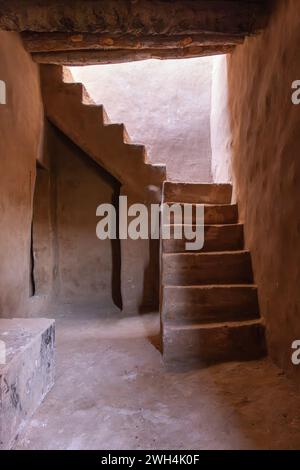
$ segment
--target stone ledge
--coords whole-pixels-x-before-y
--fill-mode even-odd
[[[0,449],[10,449],[18,433],[26,424],[27,420],[31,417],[53,385],[54,381],[54,356],[55,324],[54,320],[39,318],[21,319],[0,319],[0,341],[4,342],[0,346],[5,347],[5,354],[0,355],[1,363],[5,357],[5,363],[0,364]]]

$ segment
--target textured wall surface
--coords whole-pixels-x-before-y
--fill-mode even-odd
[[[115,290],[120,288],[118,280],[120,264],[117,242],[109,240],[99,240],[96,236],[96,226],[100,218],[96,216],[96,210],[99,204],[114,202],[114,197],[118,195],[119,185],[114,179],[55,128],[51,126],[48,133],[49,150],[53,175],[52,188],[52,203],[55,212],[54,223],[55,243],[54,264],[55,268],[54,289],[54,299],[63,302],[74,302],[97,303],[101,306],[112,306]]]
[[[182,60],[152,60],[121,64],[80,67],[71,67],[74,80],[84,83],[89,93],[96,103],[104,105],[112,122],[123,122],[128,130],[133,142],[146,144],[149,160],[154,163],[166,163],[168,179],[182,181],[198,181],[209,182],[211,178],[210,112],[212,57],[203,58]]]
[[[51,173],[48,168],[43,168],[38,166],[36,172],[36,176],[33,201],[32,241],[32,257],[31,284],[32,294],[39,296],[44,296],[44,298],[51,297],[52,292],[53,280],[55,271],[53,267],[55,256],[55,249],[53,224],[54,216],[51,211],[52,205],[51,196]],[[47,135],[47,131],[44,133]]]
[[[23,48],[18,35],[0,31],[0,79],[5,82],[7,91],[6,104],[0,104],[0,154],[1,158],[0,191],[1,224],[0,237],[0,316],[25,315],[29,307],[30,285],[30,242],[32,211],[32,202],[35,177],[36,160],[39,156],[42,138],[43,114],[40,92],[38,71],[37,67]]]
[[[286,369],[293,368],[291,361],[291,344],[293,340],[300,339],[300,205],[300,106],[293,105],[291,101],[291,85],[293,81],[300,78],[300,55],[298,49],[300,38],[300,2],[296,0],[280,2],[268,28],[261,36],[247,40],[245,45],[239,46],[229,60],[229,103],[232,116],[233,146],[233,168],[240,211],[245,222],[246,242],[252,253],[255,277],[258,287],[261,312],[266,321],[270,353],[275,361]],[[300,375],[300,368],[294,367],[295,374]]]
[[[211,113],[210,117],[211,135],[211,146],[212,150],[211,163],[212,178],[214,182],[221,183],[226,183],[231,182],[231,137],[230,124],[228,105],[227,61],[225,55],[221,55],[213,58],[212,82],[211,99]]]

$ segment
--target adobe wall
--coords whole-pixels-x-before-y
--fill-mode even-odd
[[[300,41],[300,4],[298,0],[287,0],[279,4],[267,30],[257,37],[248,39],[244,45],[239,46],[228,60],[229,100],[233,145],[233,171],[241,218],[245,223],[246,243],[252,254],[255,277],[258,288],[261,312],[266,322],[267,328],[269,350],[273,359],[281,366],[288,370],[292,369],[299,377],[300,369],[291,364],[291,343],[300,337],[300,170],[300,106],[293,105],[291,99],[291,87],[293,80],[300,80],[300,55],[298,49]]]
[[[231,138],[230,121],[228,105],[227,61],[227,55],[220,55],[213,57],[212,79],[211,102],[210,127],[211,129],[211,169],[213,182],[220,183],[228,183],[232,181],[231,158],[232,158],[231,145]]]
[[[0,104],[0,153],[1,157],[0,198],[1,218],[0,241],[0,317],[26,316],[31,309],[30,292],[30,244],[32,212],[32,203],[35,178],[36,160],[41,157],[43,129],[43,110],[40,92],[38,69],[24,49],[17,34],[0,31],[0,79],[5,82],[7,91],[6,104]]]
[[[100,218],[96,216],[96,210],[99,204],[106,203],[114,203],[119,191],[119,183],[91,159],[58,130],[53,125],[48,127],[48,153],[51,160],[51,182],[54,242],[55,250],[53,264],[54,274],[54,287],[52,299],[59,302],[66,303],[96,304],[100,307],[110,307],[120,299],[120,247],[118,241],[100,240],[96,237],[96,226]],[[41,260],[37,265],[42,265]]]

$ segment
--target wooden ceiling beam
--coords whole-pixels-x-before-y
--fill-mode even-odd
[[[84,33],[80,34],[64,33],[27,33],[22,33],[22,39],[27,50],[32,53],[85,50],[103,50],[126,49],[132,50],[151,49],[181,49],[189,47],[213,46],[236,45],[242,43],[244,39],[242,35],[233,35],[212,33],[196,35],[174,35],[141,36],[123,35],[114,36],[102,34],[92,34]]]
[[[230,53],[235,46],[230,45],[218,46],[187,47],[182,49],[157,49],[123,50],[125,49],[107,51],[103,50],[99,51],[92,50],[52,52],[44,53],[32,53],[33,61],[43,64],[70,65],[68,66],[85,65],[108,64],[151,59],[180,59]]]
[[[144,36],[214,33],[233,35],[245,35],[250,34],[262,28],[266,20],[266,2],[261,0],[163,0],[44,0],[0,0],[0,29],[21,32],[28,31],[37,32],[101,33],[111,35],[146,35]]]

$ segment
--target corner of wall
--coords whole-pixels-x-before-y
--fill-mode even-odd
[[[212,79],[211,104],[210,122],[212,158],[211,162],[212,180],[216,183],[227,183],[232,182],[231,167],[231,134],[229,121],[228,100],[227,64],[227,55],[214,56],[213,62]]]

